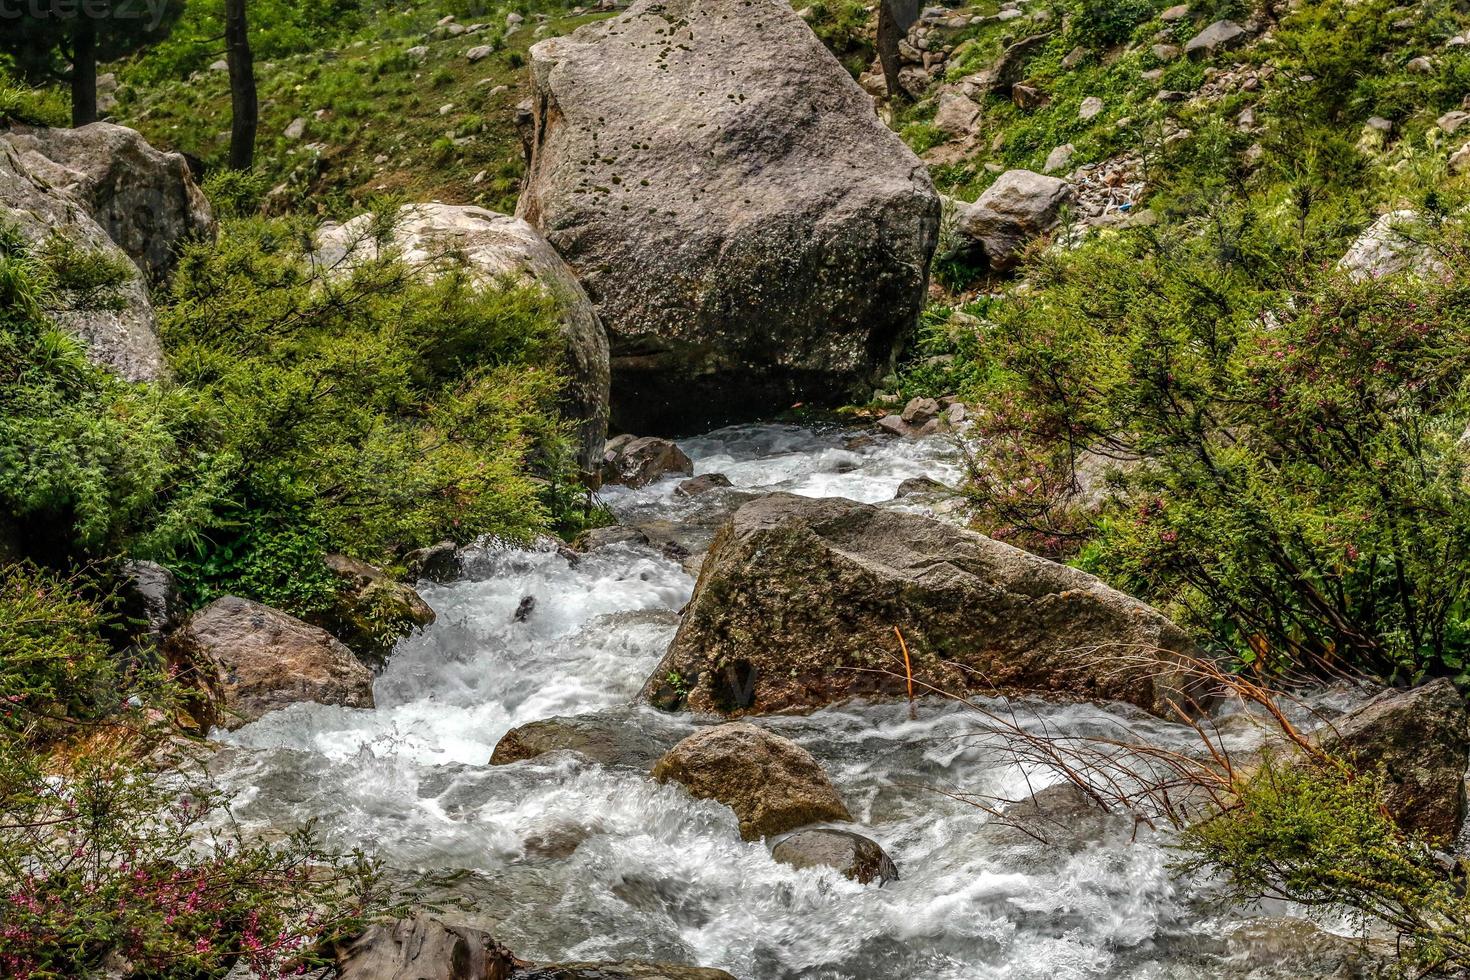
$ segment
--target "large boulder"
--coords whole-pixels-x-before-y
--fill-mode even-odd
[[[1221,20],[1210,24],[1187,42],[1184,47],[1185,55],[1194,60],[1201,60],[1238,47],[1249,39],[1249,31],[1230,20]]]
[[[301,702],[358,707],[373,707],[372,672],[342,643],[324,631],[267,606],[237,597],[222,597],[195,613],[169,637],[164,649],[171,665],[199,681],[212,703],[195,716],[201,727],[217,724],[228,729],[235,729],[268,713]]]
[[[607,328],[612,350],[613,422],[621,430],[677,434],[770,414],[797,401],[842,402],[856,385],[882,374],[925,303],[928,265],[937,237],[941,209],[925,167],[875,115],[873,103],[785,0],[638,0],[621,16],[536,44],[531,50],[534,88],[531,162],[517,212],[543,231],[588,288]]]
[[[506,281],[533,284],[546,291],[558,304],[563,345],[563,367],[569,384],[563,395],[566,413],[577,425],[578,462],[585,476],[595,480],[601,461],[608,420],[609,369],[607,339],[594,307],[576,277],[538,231],[522,220],[471,206],[425,203],[402,206],[384,243],[373,232],[376,220],[373,214],[362,214],[343,224],[326,226],[318,232],[314,262],[323,269],[345,272],[357,264],[378,258],[381,246],[388,246],[403,262],[431,277],[453,269],[464,269],[486,288]]]
[[[191,240],[213,238],[217,225],[208,200],[195,182],[184,156],[155,149],[135,130],[100,121],[76,129],[16,127],[5,135],[31,171],[80,203],[111,238],[151,280],[164,280],[172,271],[181,246]]]
[[[130,381],[153,381],[167,374],[165,358],[155,330],[155,320],[145,278],[129,256],[115,244],[83,204],[60,190],[26,161],[11,136],[0,132],[0,222],[11,227],[32,250],[54,248],[59,241],[76,250],[105,257],[121,274],[106,304],[64,293],[58,296],[59,307],[50,314],[57,325],[81,341],[90,360]]]
[[[336,949],[338,980],[509,980],[523,964],[487,933],[466,927],[447,925],[436,919],[423,916],[371,926],[360,935]]]
[[[851,832],[829,829],[810,829],[796,832],[773,847],[772,856],[775,861],[800,869],[824,867],[835,870],[852,880],[865,884],[876,881],[881,885],[899,877],[896,866],[880,845],[868,838]]]
[[[973,205],[956,202],[956,228],[963,246],[976,254],[976,258],[998,271],[1014,266],[1029,243],[1034,239],[1056,228],[1061,220],[1063,208],[1075,201],[1075,190],[1067,181],[1026,170],[1012,170],[1000,175]]]
[[[717,800],[736,812],[742,836],[749,841],[775,835],[812,823],[851,820],[851,815],[819,763],[805,750],[789,740],[747,723],[735,722],[707,728],[682,740],[655,764],[652,773],[657,780],[680,782],[696,798]]]
[[[1455,840],[1459,832],[1466,806],[1465,772],[1470,761],[1470,720],[1463,699],[1450,680],[1443,679],[1409,691],[1387,690],[1334,724],[1320,742],[1327,752],[1341,756],[1362,772],[1379,774],[1384,780],[1388,809],[1400,827],[1446,843]]]
[[[903,633],[919,690],[1039,692],[1128,702],[1155,713],[1172,714],[1194,690],[1184,671],[1168,669],[1169,658],[1194,652],[1189,638],[1162,614],[1079,570],[1054,563],[967,530],[927,518],[842,499],[815,499],[781,494],[754,500],[739,509],[714,542],[674,640],[644,691],[660,707],[731,713],[810,709],[861,694],[900,694],[908,688],[896,628]]]

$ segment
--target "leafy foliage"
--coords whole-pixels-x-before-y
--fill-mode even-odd
[[[138,975],[163,978],[222,976],[238,958],[262,977],[284,977],[320,963],[332,939],[357,932],[365,921],[394,910],[378,866],[359,852],[343,853],[323,848],[309,826],[280,841],[266,842],[246,838],[231,818],[227,800],[204,780],[178,775],[162,777],[111,751],[89,751],[65,762],[45,758],[0,739],[0,898],[7,912],[0,922],[0,973],[18,980],[54,980],[95,974],[110,956],[130,963]]]

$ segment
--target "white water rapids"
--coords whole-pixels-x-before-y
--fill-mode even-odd
[[[711,720],[663,714],[632,702],[671,639],[694,580],[655,548],[621,544],[572,560],[556,550],[485,550],[472,562],[470,580],[420,589],[439,614],[437,625],[403,642],[377,681],[375,710],[296,704],[222,738],[231,746],[215,764],[246,825],[279,830],[314,818],[332,845],[363,847],[404,872],[450,872],[444,892],[471,904],[458,918],[486,928],[521,957],[538,960],[654,960],[719,967],[744,980],[871,978],[1176,978],[1353,976],[1334,942],[1279,920],[1256,924],[1209,904],[1209,891],[1170,872],[1172,853],[1145,830],[1098,818],[1066,828],[1046,846],[998,826],[987,813],[944,796],[944,790],[1024,797],[1028,775],[1003,752],[966,740],[980,726],[975,713],[938,700],[922,702],[915,722],[903,703],[858,704],[756,721],[801,743],[824,764],[864,833],[880,842],[897,864],[902,878],[881,888],[774,863],[767,843],[741,841],[732,812],[628,768],[605,767],[562,753],[501,767],[487,764],[495,744],[511,727],[551,716],[597,712],[622,718],[669,744]],[[910,476],[958,479],[953,449],[940,440],[882,442],[847,450],[841,433],[762,425],[680,442],[702,473],[724,473],[737,489],[887,501]],[[685,502],[669,480],[639,491],[610,491],[607,501],[621,520],[709,528],[732,495],[723,491]],[[1160,741],[1190,742],[1187,731],[1097,706],[1029,704],[1057,731],[1091,730],[1124,721]],[[527,621],[514,621],[525,596],[537,599]]]

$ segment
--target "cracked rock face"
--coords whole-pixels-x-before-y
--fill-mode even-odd
[[[888,366],[901,335],[912,326],[922,306],[939,220],[939,201],[922,163],[877,119],[870,100],[787,4],[775,0],[640,0],[621,16],[536,45],[531,51],[535,89],[531,165],[517,213],[541,229],[583,282],[608,330],[612,353],[614,426],[626,431],[671,434],[759,416],[801,400],[835,401]]]

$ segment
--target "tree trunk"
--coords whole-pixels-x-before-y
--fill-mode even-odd
[[[96,25],[92,19],[78,15],[73,30],[73,63],[71,75],[72,115],[72,125],[76,128],[97,121],[97,64]]]
[[[247,0],[226,0],[226,31],[227,57],[232,103],[232,123],[229,164],[232,169],[247,170],[252,168],[258,124],[258,101],[252,54],[249,43],[247,13]]]

